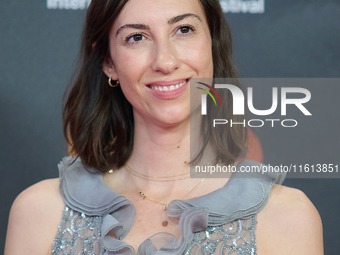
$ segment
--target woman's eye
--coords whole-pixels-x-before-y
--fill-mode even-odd
[[[182,27],[181,27],[177,30],[182,34],[187,34],[195,30],[194,29],[194,28],[190,26],[184,26]]]
[[[133,43],[142,41],[144,38],[145,37],[141,34],[135,34],[126,38],[126,42]]]

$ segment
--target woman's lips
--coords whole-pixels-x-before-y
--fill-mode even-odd
[[[189,79],[179,79],[181,80],[165,81],[154,82],[152,83],[147,85],[150,89],[152,94],[157,97],[163,99],[173,99],[180,96],[186,89],[189,82]]]
[[[184,82],[183,80],[183,82],[168,86],[160,86],[162,85],[156,86],[150,86],[151,89],[153,89],[161,91],[172,91],[179,88],[180,87],[184,86],[183,85],[187,83],[186,79]]]

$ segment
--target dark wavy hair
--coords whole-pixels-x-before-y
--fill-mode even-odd
[[[71,153],[80,157],[85,164],[103,172],[109,169],[117,169],[124,165],[132,153],[134,138],[134,123],[132,107],[125,97],[119,86],[113,89],[108,85],[108,79],[103,70],[103,63],[109,55],[109,35],[112,25],[128,0],[92,0],[87,12],[86,21],[83,32],[81,46],[77,64],[70,86],[65,95],[65,101],[63,109],[63,129],[65,138],[71,146]],[[222,77],[237,78],[238,76],[231,57],[231,37],[230,30],[218,0],[200,0],[205,12],[212,40],[212,52],[214,72],[214,77]],[[219,129],[215,128],[213,133],[211,125],[203,124],[201,129],[204,144],[195,160],[200,159],[209,141],[213,144],[216,150],[218,159],[226,163],[233,163],[245,148],[245,131],[243,127],[224,127]],[[220,116],[237,121],[231,114],[232,104],[231,93],[222,92],[227,107],[211,107],[211,101],[208,101],[208,119],[207,123],[211,123],[211,116]]]

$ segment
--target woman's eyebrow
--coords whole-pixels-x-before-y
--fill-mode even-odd
[[[149,26],[148,26],[144,24],[127,24],[122,26],[117,30],[116,35],[117,36],[120,32],[120,31],[126,28],[131,28],[143,30],[150,30]]]
[[[180,21],[186,18],[191,17],[197,18],[200,22],[201,21],[200,17],[198,15],[191,13],[187,13],[185,14],[179,15],[172,18],[168,20],[168,24],[171,25]]]
[[[172,18],[168,20],[168,25],[171,25],[176,23],[186,18],[191,17],[197,18],[200,22],[201,21],[200,17],[198,15],[191,13],[187,13],[185,14],[179,15]],[[117,30],[116,35],[117,36],[123,29],[127,28],[130,28],[144,30],[150,30],[150,28],[148,25],[142,24],[127,24],[122,26]]]

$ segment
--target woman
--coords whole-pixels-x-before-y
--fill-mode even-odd
[[[234,164],[243,149],[244,130],[228,130],[220,143],[213,132],[209,135],[209,128],[201,127],[204,135],[194,157],[190,159],[190,111],[189,88],[192,78],[227,77],[237,77],[231,61],[229,31],[218,1],[178,0],[156,0],[105,1],[93,0],[89,8],[83,39],[79,74],[74,83],[64,110],[65,132],[78,159],[65,158],[59,166],[61,178],[43,181],[29,188],[18,196],[11,210],[5,250],[5,254],[133,254],[135,250],[142,254],[323,254],[321,220],[315,208],[302,192],[272,183],[280,181],[279,176],[259,178],[199,179],[189,177],[190,166],[187,162],[194,161],[203,164],[212,164],[220,160],[222,164]],[[243,161],[239,165],[256,164]],[[211,112],[217,108],[209,107]]]

